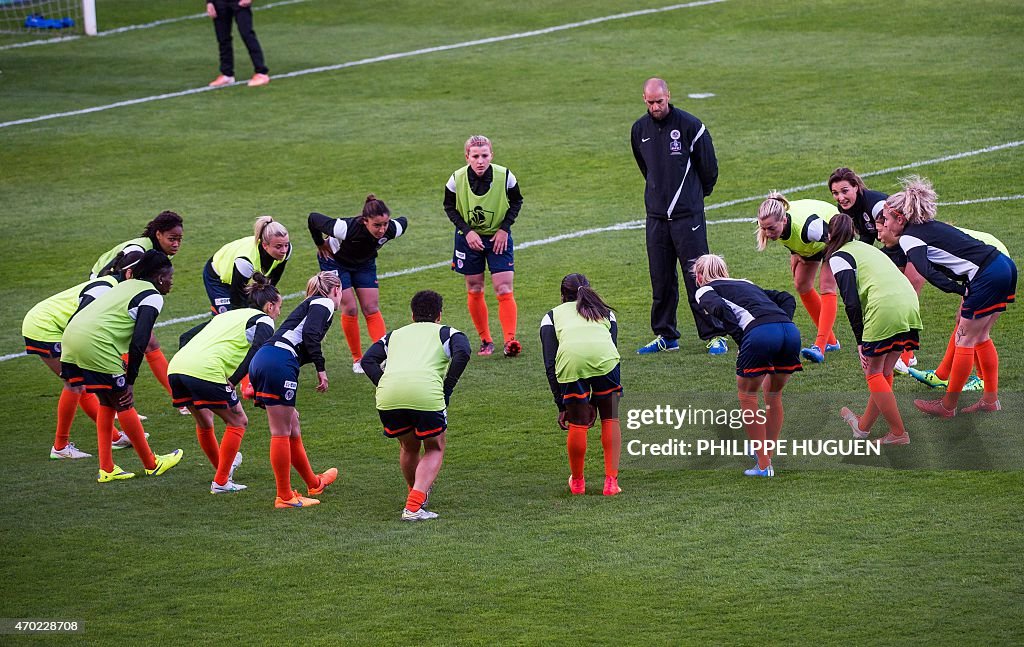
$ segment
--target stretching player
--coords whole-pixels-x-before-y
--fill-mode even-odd
[[[273,285],[277,285],[283,273],[292,250],[287,229],[270,216],[261,216],[254,223],[254,236],[236,240],[222,246],[208,261],[204,268],[203,279],[212,310],[215,315],[234,309],[247,307],[248,299],[244,289],[255,272],[263,273]]]

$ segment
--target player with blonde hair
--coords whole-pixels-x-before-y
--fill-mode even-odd
[[[270,216],[261,216],[254,222],[254,235],[236,240],[222,246],[208,261],[204,268],[203,279],[213,313],[218,314],[234,309],[247,307],[248,299],[244,289],[257,271],[269,278],[270,283],[277,286],[292,252],[288,231],[282,223],[276,221]]]

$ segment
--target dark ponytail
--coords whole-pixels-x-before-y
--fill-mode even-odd
[[[831,218],[828,225],[828,241],[824,253],[824,258],[827,260],[844,245],[854,239],[854,227],[852,218],[848,214],[838,213]]]
[[[612,310],[591,287],[587,278],[581,274],[575,273],[564,276],[560,288],[563,302],[576,301],[578,314],[588,321],[597,321],[609,318]]]
[[[170,211],[163,211],[155,218],[147,224],[142,234],[143,237],[154,238],[157,232],[164,232],[183,225],[183,220],[176,212]]]
[[[251,304],[262,311],[267,303],[274,303],[280,299],[280,294],[276,287],[271,283],[270,279],[260,272],[255,272],[252,276],[252,281],[245,287],[245,291]]]
[[[380,216],[390,216],[390,210],[384,202],[371,193],[367,195],[360,217],[364,223],[369,219]]]

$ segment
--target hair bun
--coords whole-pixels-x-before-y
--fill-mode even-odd
[[[377,200],[377,198],[374,193],[369,193],[371,194],[368,194],[365,200],[366,203]]]

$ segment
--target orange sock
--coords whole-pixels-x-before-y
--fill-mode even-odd
[[[820,295],[820,302],[821,304],[819,317],[817,321],[817,334],[815,343],[820,350],[824,351],[827,344],[834,344],[836,341],[833,330],[836,317],[837,307],[837,295],[834,293],[825,293]]]
[[[291,463],[310,489],[318,486],[320,482],[318,475],[314,473],[311,467],[302,442],[301,436],[290,436],[290,451]]]
[[[53,447],[58,450],[62,450],[68,445],[71,426],[81,398],[81,394],[67,389],[62,389],[58,402],[57,413],[57,421],[55,438]]]
[[[169,394],[172,394],[167,375],[168,362],[162,350],[156,349],[145,354],[145,358],[149,365],[154,375]]]
[[[761,447],[756,450],[759,469],[766,469],[770,462],[770,458],[763,446],[765,443],[767,433],[765,424],[756,422],[758,405],[758,397],[757,393],[740,392],[738,394],[741,410],[745,413],[744,418],[752,421],[744,426],[749,439],[760,443]]]
[[[276,483],[277,496],[284,500],[290,500],[293,495],[290,481],[291,459],[291,445],[289,436],[271,436],[270,449],[270,460]]]
[[[517,323],[517,305],[512,292],[497,295],[497,299],[499,308],[499,319],[502,329],[505,343],[516,337]]]
[[[942,380],[948,380],[956,348],[956,333],[960,319],[957,319],[947,345],[943,358],[938,366],[935,370],[935,375]]]
[[[354,362],[358,361],[362,358],[360,331],[358,317],[354,315],[343,315],[341,317],[341,324],[342,330]]]
[[[467,298],[468,310],[474,325],[481,340],[485,342],[490,342],[493,340],[489,326],[489,318],[487,305],[484,296],[484,292],[467,292]]]
[[[380,311],[379,311],[370,315],[364,315],[368,332],[372,342],[378,341],[384,337],[387,332],[385,323],[382,315]]]
[[[782,401],[781,392],[772,393],[767,391],[765,394],[766,416],[766,440],[776,441],[777,442],[780,436],[784,418],[784,409]],[[773,452],[768,452],[769,460]]]
[[[410,489],[405,506],[410,512],[415,512],[421,509],[422,505],[426,499],[426,493],[414,489]]]
[[[214,481],[220,485],[226,484],[228,480],[232,463],[240,447],[245,431],[245,427],[227,426],[220,445],[219,458],[217,469]]]
[[[156,465],[155,457],[148,444],[142,424],[135,409],[131,408],[127,410],[118,412],[118,419],[124,432],[128,435],[136,452],[141,460],[146,469],[155,469]]]
[[[811,318],[812,323],[816,326],[821,314],[821,298],[819,293],[813,289],[805,293],[799,295],[800,299]]]
[[[891,432],[895,435],[905,434],[905,429],[892,388],[886,376],[880,373],[867,375],[867,382],[870,394],[870,398],[888,424]]]
[[[947,409],[953,409],[957,407],[958,400],[965,384],[971,372],[974,363],[975,347],[971,346],[956,346],[945,394],[942,399],[943,406]]]
[[[601,440],[604,453],[605,477],[617,477],[620,459],[621,449],[621,432],[619,419],[601,419]]]
[[[79,401],[79,406],[87,416],[95,422],[97,418],[99,404],[98,399],[94,394],[86,392],[81,394]]]
[[[583,425],[578,425],[570,423],[568,426],[567,446],[570,468],[572,477],[578,479],[583,477],[584,473],[585,457],[587,446],[587,427]]]
[[[99,463],[100,469],[107,472],[113,471],[114,467],[111,444],[112,440],[111,435],[111,431],[116,411],[112,408],[100,405],[97,412],[97,436]]]
[[[201,448],[215,469],[217,468],[219,457],[219,448],[214,427],[205,428],[196,423],[196,437]]]
[[[984,399],[989,402],[995,402],[998,398],[998,384],[999,380],[998,371],[999,358],[993,340],[989,339],[975,346],[975,355],[980,369],[979,374],[984,373]]]

